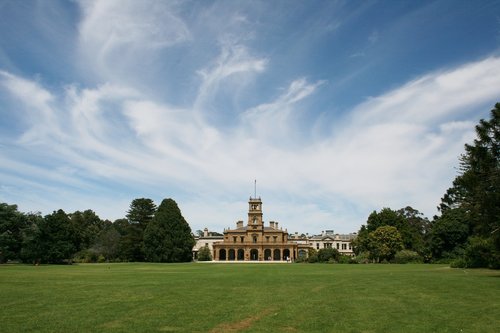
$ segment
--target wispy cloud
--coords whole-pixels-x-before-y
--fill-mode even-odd
[[[226,191],[234,197],[246,192],[238,187],[258,176],[264,193],[269,193],[275,207],[288,207],[287,212],[269,208],[275,219],[283,219],[290,229],[298,229],[312,214],[317,217],[308,230],[327,226],[334,217],[331,210],[322,210],[317,203],[331,201],[340,216],[356,216],[384,206],[400,207],[411,204],[430,215],[453,176],[453,168],[465,142],[473,136],[473,122],[460,119],[475,119],[474,110],[491,102],[497,96],[494,87],[500,86],[500,59],[490,58],[443,72],[431,73],[377,97],[372,98],[354,108],[351,116],[331,125],[332,130],[329,135],[306,145],[295,144],[300,120],[290,116],[299,109],[300,102],[316,93],[322,82],[311,83],[303,78],[295,80],[273,101],[255,106],[241,115],[241,122],[234,129],[221,131],[207,122],[195,108],[181,109],[149,100],[133,89],[109,85],[80,90],[71,86],[52,94],[37,82],[2,72],[2,84],[11,95],[23,101],[31,111],[24,119],[29,119],[39,112],[38,120],[28,123],[21,144],[27,149],[43,149],[54,161],[45,168],[38,168],[34,179],[45,179],[56,166],[73,170],[71,176],[85,175],[118,182],[125,181],[138,188],[147,184],[184,186],[187,197],[182,199],[190,211],[185,214],[198,220],[202,214],[214,211],[201,202],[215,198],[227,198]],[[218,67],[201,79],[201,87],[210,75],[217,80],[235,71]],[[362,221],[343,221],[349,229],[355,229]],[[302,202],[298,207],[287,206],[286,200]],[[241,197],[232,202],[232,212],[239,206]],[[205,222],[193,221],[199,229]],[[212,220],[216,227],[227,226]],[[318,207],[305,209],[310,204]]]
[[[111,0],[109,1],[79,1],[83,14],[83,18],[79,25],[79,37],[80,51],[85,60],[83,66],[88,66],[97,72],[93,73],[109,79],[118,73],[124,75],[125,68],[132,68],[137,59],[141,59],[147,64],[149,59],[158,51],[191,40],[190,30],[177,13],[175,2],[141,1],[126,0],[122,1]]]
[[[463,144],[472,139],[474,123],[497,100],[500,83],[500,57],[490,57],[458,64],[471,56],[453,60],[454,66],[430,65],[406,72],[395,81],[369,77],[373,67],[391,54],[404,38],[417,30],[418,14],[403,33],[398,33],[407,20],[393,21],[357,30],[357,40],[351,39],[351,31],[371,14],[372,3],[353,9],[341,2],[312,6],[299,4],[291,10],[263,2],[234,5],[230,2],[199,3],[109,0],[76,2],[81,21],[66,18],[63,25],[47,25],[45,37],[53,30],[61,31],[56,44],[76,44],[76,54],[67,47],[59,54],[72,74],[48,78],[39,68],[21,71],[18,62],[0,71],[1,115],[15,121],[14,130],[0,136],[0,196],[41,210],[93,208],[106,218],[122,218],[131,199],[142,196],[159,200],[170,195],[178,201],[193,229],[230,227],[236,219],[245,218],[247,196],[252,192],[252,180],[258,178],[259,193],[264,198],[266,219],[277,220],[290,231],[315,232],[331,227],[341,232],[356,231],[372,209],[410,205],[432,216],[442,194],[451,183]],[[355,67],[347,53],[357,50],[368,60]],[[381,85],[357,93],[362,77]],[[304,21],[301,9],[308,7],[310,16]],[[422,68],[441,68],[422,74]],[[65,6],[57,6],[57,13],[65,13]],[[14,60],[7,47],[0,50]],[[360,102],[360,94],[374,95]],[[341,102],[342,94],[352,96]]]

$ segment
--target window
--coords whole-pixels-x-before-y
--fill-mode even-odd
[[[205,247],[208,247],[209,245],[209,243],[205,243]]]
[[[342,246],[342,250],[346,250],[347,248],[347,244],[343,243]]]
[[[241,242],[242,244],[244,241],[244,236],[240,236]]]
[[[257,236],[253,236],[253,243],[257,243]]]
[[[273,242],[276,243],[277,237],[278,236],[273,236]]]
[[[339,245],[340,247],[339,243],[336,243],[336,248],[339,249]]]
[[[351,244],[350,242],[349,244],[349,250],[351,250],[352,249]]]
[[[320,244],[318,243],[316,243],[316,249],[319,249]]]
[[[237,239],[237,237],[235,236],[233,236],[233,242],[236,243]]]
[[[269,242],[270,238],[270,236],[266,236],[266,242]]]

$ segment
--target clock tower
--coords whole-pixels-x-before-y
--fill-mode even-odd
[[[261,198],[254,198],[250,197],[249,202],[248,221],[248,225],[249,229],[253,229],[257,230],[263,228],[263,222],[262,203]]]

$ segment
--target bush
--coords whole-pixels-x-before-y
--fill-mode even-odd
[[[368,252],[362,252],[350,260],[354,261],[355,263],[362,264],[366,264],[371,262],[370,257],[370,253]]]
[[[317,263],[318,261],[318,257],[315,253],[315,255],[309,256],[307,260],[308,263]]]
[[[335,262],[339,260],[340,254],[337,249],[331,248],[323,248],[318,251],[317,256],[319,262],[328,262],[333,261]]]
[[[464,258],[467,264],[467,267],[474,268],[484,267],[485,268],[490,266],[490,260],[492,257],[494,251],[493,246],[490,240],[478,237],[471,237],[468,242],[465,252]]]
[[[395,254],[394,262],[398,264],[415,263],[420,263],[423,261],[421,257],[417,252],[409,250],[401,250]]]
[[[455,268],[467,268],[467,261],[463,258],[459,258],[454,260],[450,263],[450,267]]]
[[[210,249],[209,250],[208,246],[203,246],[205,247],[200,248],[198,252],[198,258],[197,256],[198,261],[212,261],[212,257]]]

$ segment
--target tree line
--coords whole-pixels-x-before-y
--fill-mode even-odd
[[[472,144],[465,144],[465,152],[461,155],[459,172],[451,186],[443,196],[438,208],[440,215],[435,217],[430,221],[415,209],[408,207],[395,211],[385,207],[379,212],[374,211],[368,218],[366,225],[362,225],[354,242],[354,250],[357,256],[373,262],[423,261],[428,262],[446,262],[455,267],[481,267],[500,268],[500,103],[497,103],[491,111],[489,120],[481,119],[475,128],[476,137]]]
[[[141,198],[133,200],[125,218],[114,221],[102,220],[92,210],[78,211],[69,214],[60,209],[42,217],[40,213],[25,213],[18,211],[17,206],[0,202],[0,264],[12,260],[36,264],[45,263],[95,262],[116,261],[182,262],[192,261],[192,248],[195,242],[190,227],[173,199],[164,199],[157,208],[152,199]]]

